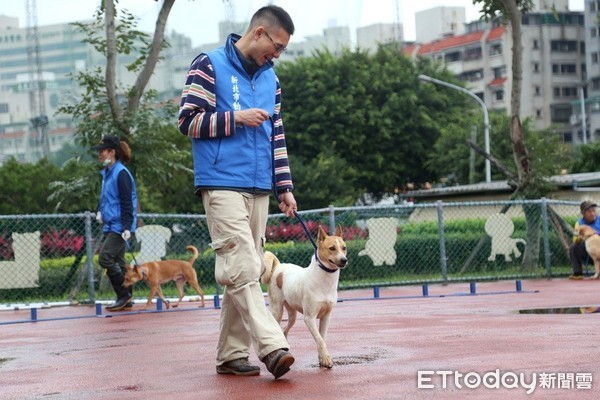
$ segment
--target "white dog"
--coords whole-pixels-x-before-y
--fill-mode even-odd
[[[346,245],[342,237],[342,228],[338,226],[334,236],[328,236],[322,228],[318,227],[317,250],[308,267],[304,268],[294,264],[285,263],[281,264],[275,255],[270,252],[265,252],[265,271],[260,280],[268,286],[271,312],[277,321],[281,322],[284,306],[288,314],[288,321],[283,331],[286,336],[296,320],[297,312],[304,314],[304,321],[317,344],[320,366],[333,368],[333,361],[328,352],[325,342],[328,326],[332,310],[337,300],[337,288],[340,271],[348,265]],[[317,319],[319,319],[319,327],[317,328]]]

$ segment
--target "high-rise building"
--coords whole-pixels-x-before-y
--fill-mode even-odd
[[[600,20],[600,0],[584,0],[584,35],[583,39],[585,42],[585,70],[581,80],[577,80],[577,87],[579,91],[579,100],[571,102],[573,106],[572,113],[572,123],[577,136],[577,140],[584,142],[584,130],[585,132],[585,142],[600,140]],[[581,107],[581,97],[584,98],[584,108]]]
[[[585,62],[584,21],[583,12],[541,10],[528,13],[523,16],[521,43],[523,47],[523,73],[520,114],[523,118],[532,116],[538,129],[553,127],[563,136],[565,142],[578,142],[573,136],[573,127],[570,123],[573,107],[571,103],[578,98],[577,83],[584,75]],[[413,57],[428,57],[440,62],[466,83],[466,87],[483,100],[487,108],[510,112],[512,72],[512,39],[510,26],[476,21],[465,25],[466,34],[440,38],[431,42],[414,44],[406,47],[404,53]]]
[[[464,26],[466,19],[465,7],[451,7],[443,6],[433,8],[415,13],[416,42],[423,43],[429,42],[443,37],[463,34],[465,30]]]

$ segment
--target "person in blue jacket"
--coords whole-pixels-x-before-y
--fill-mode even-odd
[[[132,306],[132,287],[127,288],[123,287],[124,278],[127,268],[125,259],[126,241],[133,240],[137,224],[137,195],[135,181],[130,171],[123,165],[131,159],[131,150],[128,144],[115,136],[105,136],[99,144],[91,148],[98,152],[99,161],[105,166],[101,171],[102,179],[102,186],[100,200],[96,218],[103,226],[104,240],[102,244],[99,256],[99,263],[106,271],[117,297],[114,303],[105,308],[109,311],[119,311]]]
[[[259,9],[252,17],[247,31],[242,36],[230,34],[224,46],[199,55],[192,61],[182,93],[178,124],[180,131],[191,138],[194,164],[195,193],[202,198],[215,255],[215,279],[224,287],[216,362],[216,373],[248,376],[260,374],[260,367],[249,363],[250,346],[253,346],[259,358],[276,379],[288,372],[294,360],[281,328],[266,307],[259,280],[264,267],[264,244],[270,192],[276,190],[280,210],[291,217],[297,209],[289,163],[281,114],[281,88],[273,67],[273,60],[283,53],[295,29],[292,19],[284,9],[273,4]]]
[[[568,278],[574,280],[580,280],[584,278],[583,273],[583,265],[586,263],[591,261],[585,247],[585,242],[578,236],[573,236],[573,242],[570,246],[569,252],[572,265],[573,274]],[[575,223],[574,230],[576,231],[579,226],[583,225],[587,225],[593,228],[598,233],[600,233],[600,220],[597,213],[597,204],[590,200],[585,200],[580,205],[580,210],[582,217]]]

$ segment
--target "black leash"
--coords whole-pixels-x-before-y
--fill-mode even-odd
[[[276,189],[275,168],[275,142],[274,138],[275,132],[274,122],[272,116],[269,117],[271,124],[272,128],[271,139],[272,161],[272,185],[275,198],[278,204],[280,203],[279,196]],[[306,235],[309,239],[313,246],[315,250],[315,255],[316,257],[317,246],[305,222],[295,210],[293,213],[296,218],[300,223]]]
[[[137,261],[132,250],[128,240],[125,240],[125,243],[133,259],[135,267],[136,266],[140,266]]]

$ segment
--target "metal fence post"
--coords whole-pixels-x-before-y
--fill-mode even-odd
[[[333,205],[329,205],[329,222],[330,234],[333,235],[335,231],[336,227],[335,214],[335,208]]]
[[[448,281],[447,262],[447,258],[446,253],[444,233],[443,210],[443,202],[440,200],[436,202],[438,221],[438,230],[440,245],[440,256],[442,276],[444,281]]]
[[[85,234],[86,248],[87,254],[85,267],[88,274],[88,288],[89,298],[91,302],[95,302],[94,271],[93,262],[94,252],[93,247],[92,224],[93,213],[86,211],[85,214]]]
[[[551,276],[551,258],[549,240],[548,229],[548,225],[547,200],[544,196],[541,200],[541,208],[542,206],[541,213],[542,217],[543,237],[544,253],[544,257],[547,274],[549,276]]]

